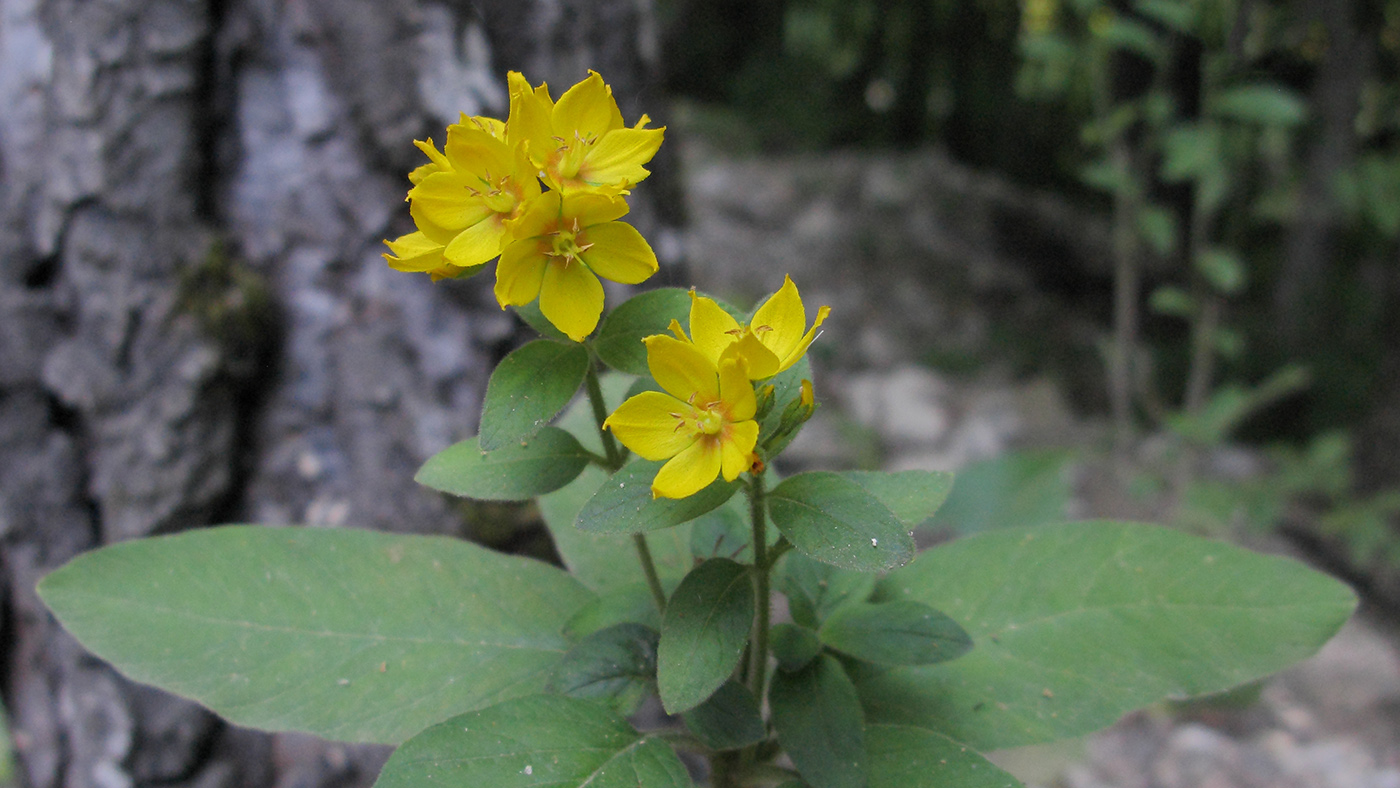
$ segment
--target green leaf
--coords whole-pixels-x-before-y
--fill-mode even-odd
[[[538,691],[569,645],[559,633],[565,621],[593,596],[564,572],[537,561],[498,554],[459,540],[355,530],[229,526],[122,543],[81,555],[40,582],[40,595],[75,638],[131,678],[197,700],[236,724],[269,730],[298,730],[340,740],[396,743],[442,718],[498,700]]]
[[[782,623],[774,626],[770,633],[771,649],[780,669],[789,672],[800,671],[808,665],[821,653],[822,645],[815,632],[806,627],[789,623]]]
[[[880,583],[876,600],[912,600],[940,609],[964,626],[976,647],[959,660],[937,665],[861,671],[856,678],[870,721],[921,726],[978,749],[995,749],[1079,736],[1112,723],[1125,712],[1166,697],[1183,697],[1221,691],[1272,673],[1314,653],[1350,616],[1357,599],[1347,587],[1292,560],[1256,554],[1233,546],[1153,526],[1111,522],[1089,522],[990,532],[940,545]]]
[[[753,562],[752,528],[748,520],[734,502],[747,500],[741,496],[694,520],[691,531],[691,552],[696,559],[722,557],[748,564]]]
[[[1184,0],[1138,0],[1133,5],[1138,12],[1179,33],[1191,35],[1196,21],[1196,12],[1195,3]]]
[[[817,471],[793,476],[774,487],[767,497],[768,510],[775,525],[797,550],[817,560],[855,571],[870,572],[885,570],[907,563],[914,555],[914,542],[905,525],[882,503],[858,483],[833,472]]]
[[[773,675],[769,696],[772,719],[779,741],[804,779],[816,788],[862,788],[866,785],[864,723],[861,706],[855,688],[835,658],[824,654],[802,671],[791,673],[779,671]]]
[[[1156,205],[1142,206],[1137,215],[1136,222],[1138,232],[1152,250],[1160,257],[1167,257],[1176,249],[1178,230],[1175,215],[1167,209]]]
[[[1202,251],[1195,259],[1196,268],[1213,288],[1222,294],[1229,295],[1237,294],[1244,288],[1246,280],[1245,265],[1235,253],[1229,250],[1217,248],[1209,248]]]
[[[555,425],[570,432],[587,449],[600,456],[606,455],[588,396],[577,398]],[[611,371],[605,371],[600,376],[600,386],[605,404],[605,415],[616,409],[626,397],[629,390],[637,381],[633,376]],[[626,452],[625,448],[618,446],[622,451]]]
[[[571,640],[578,640],[600,630],[619,624],[634,623],[643,625],[654,630],[659,630],[661,620],[657,605],[647,585],[641,581],[617,587],[595,598],[578,610],[566,624],[563,630],[564,635]]]
[[[1195,298],[1180,288],[1172,286],[1162,286],[1153,291],[1149,300],[1149,306],[1155,312],[1190,320],[1197,310],[1197,303]]]
[[[948,497],[953,488],[954,478],[952,473],[935,471],[909,470],[896,472],[872,471],[847,471],[839,475],[856,482],[877,498],[903,523],[909,528],[915,528],[934,515]]]
[[[1073,494],[1069,468],[1074,458],[1074,453],[1062,450],[1029,450],[1009,453],[971,464],[960,471],[957,483],[948,501],[935,518],[933,524],[965,534],[994,529],[1060,521],[1065,517]]]
[[[693,783],[673,750],[660,740],[640,736],[625,720],[597,703],[555,695],[536,695],[502,703],[476,712],[460,715],[434,726],[407,741],[387,760],[374,788],[461,788],[468,785],[498,788],[689,788]]]
[[[687,727],[707,746],[715,750],[729,750],[742,748],[763,741],[766,737],[766,730],[758,705],[750,691],[743,684],[729,679],[705,702],[682,715]]]
[[[578,343],[562,343],[543,339],[533,341],[508,354],[495,369],[490,378],[484,400],[478,437],[481,450],[490,451],[528,440],[567,405],[583,382],[589,362],[587,350]]]
[[[537,300],[524,305],[514,307],[516,314],[528,325],[543,337],[554,340],[567,342],[572,340],[549,321],[542,313]]]
[[[896,601],[874,604],[851,604],[835,610],[822,624],[819,634],[822,644],[862,661],[886,665],[910,665],[933,664],[954,659],[966,653],[973,646],[970,637],[954,620],[925,604],[911,601]]]
[[[1163,178],[1174,183],[1200,177],[1221,166],[1221,142],[1219,129],[1213,124],[1200,124],[1184,123],[1168,131],[1164,139],[1164,157],[1162,165]]]
[[[636,459],[611,476],[581,508],[575,525],[585,532],[605,534],[621,534],[640,533],[670,528],[690,521],[724,504],[739,489],[740,481],[727,482],[720,478],[693,495],[680,499],[654,498],[651,491],[651,483],[664,463]]]
[[[685,576],[669,600],[663,618],[659,650],[658,687],[663,705],[668,713],[676,714],[694,707],[704,701],[729,678],[743,653],[755,613],[753,586],[748,567],[726,559],[717,558],[705,561]]]
[[[487,452],[480,450],[476,437],[457,443],[428,459],[415,475],[415,481],[428,487],[455,495],[484,500],[522,501],[562,488],[578,477],[590,461],[590,456],[570,433],[557,428],[545,427],[528,442]]]
[[[539,509],[564,564],[579,581],[595,591],[606,592],[626,585],[646,582],[637,556],[633,536],[625,534],[592,534],[579,530],[574,524],[582,507],[606,479],[605,471],[595,466],[586,469],[574,483],[539,499]],[[658,572],[664,584],[677,582],[694,564],[689,549],[690,524],[645,535]]]
[[[672,319],[680,321],[683,326],[687,324],[691,300],[688,290],[676,288],[661,288],[637,294],[614,309],[602,320],[593,349],[603,361],[617,370],[636,375],[649,375],[645,347],[642,341],[647,336],[669,333],[668,327]]]
[[[1220,92],[1210,104],[1211,111],[1215,116],[1239,122],[1264,126],[1295,127],[1307,120],[1307,107],[1304,101],[1286,87],[1276,84],[1252,84],[1231,88]]]
[[[1021,788],[1022,783],[968,747],[930,730],[915,727],[891,725],[868,725],[865,731],[867,749],[869,788]]]
[[[799,553],[790,553],[782,559],[776,577],[776,587],[787,597],[790,613],[796,622],[811,629],[817,629],[823,620],[842,605],[863,602],[873,593],[878,578],[874,575],[842,569],[809,558]]]
[[[631,714],[650,691],[656,671],[658,635],[654,629],[634,623],[622,623],[595,632],[574,645],[564,656],[554,672],[547,686],[548,692],[579,698],[608,702],[618,713]]]

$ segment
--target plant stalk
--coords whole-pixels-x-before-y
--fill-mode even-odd
[[[764,476],[760,473],[751,475],[751,482],[748,489],[749,495],[754,559],[753,568],[753,581],[757,608],[751,640],[750,659],[747,675],[749,688],[760,705],[764,696],[767,672],[768,652],[768,634],[770,622],[770,564],[767,556]]]
[[[607,412],[597,371],[598,361],[590,345],[589,349],[590,359],[585,378],[585,386],[599,436],[604,448],[609,472],[619,471],[624,463],[625,457],[610,432],[604,428]],[[634,546],[648,586],[659,611],[664,614],[666,605],[666,595],[662,585],[645,535],[640,533],[633,536]]]

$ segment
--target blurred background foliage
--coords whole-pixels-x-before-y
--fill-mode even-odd
[[[1400,0],[660,0],[669,90],[682,100],[688,127],[732,151],[775,153],[938,146],[957,160],[1111,216],[1114,257],[1112,324],[1100,349],[1120,450],[1153,430],[1177,436],[1187,464],[1192,452],[1240,439],[1271,446],[1277,470],[1266,485],[1277,494],[1312,496],[1344,511],[1328,528],[1360,530],[1368,552],[1400,504],[1391,497],[1350,498],[1352,437],[1381,411],[1400,409],[1400,85]],[[1279,514],[1239,487],[1227,494],[1203,482],[1184,487],[1180,474],[1167,473],[1178,503],[1188,513],[1253,507],[1266,520]]]

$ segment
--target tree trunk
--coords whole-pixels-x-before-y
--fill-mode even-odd
[[[469,530],[448,501],[410,481],[419,462],[473,432],[486,375],[517,329],[491,299],[489,278],[433,286],[425,278],[390,271],[380,258],[381,240],[407,230],[406,173],[420,159],[410,140],[431,135],[440,143],[460,112],[505,115],[504,71],[518,68],[560,90],[597,68],[614,87],[627,118],[660,113],[651,11],[637,0],[105,0],[0,0],[0,416],[0,553],[4,569],[4,697],[25,783],[36,788],[123,788],[137,784],[232,786],[367,785],[386,754],[385,748],[337,745],[298,735],[268,736],[227,726],[195,705],[126,681],[63,634],[32,591],[39,577],[83,550],[120,540],[232,520],[457,533]],[[633,199],[633,220],[665,255],[680,205],[664,161]]]

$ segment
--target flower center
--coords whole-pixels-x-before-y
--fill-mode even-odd
[[[705,435],[710,436],[718,434],[722,429],[724,425],[723,415],[711,409],[707,409],[702,411],[697,410],[695,415],[697,431]]]
[[[587,243],[575,218],[572,229],[561,227],[549,236],[552,256],[558,258],[562,258],[566,264],[579,257],[592,246]]]

